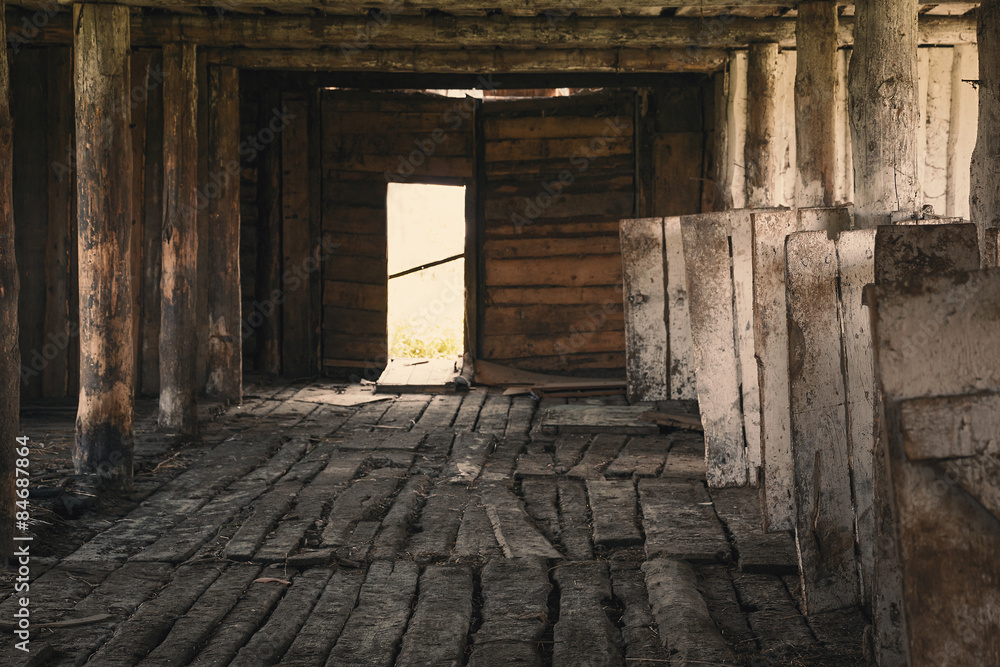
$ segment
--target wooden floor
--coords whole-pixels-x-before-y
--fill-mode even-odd
[[[136,494],[119,502],[99,501],[76,518],[62,518],[42,508],[62,504],[61,514],[76,513],[73,493],[33,503],[38,533],[32,549],[31,664],[116,666],[189,665],[508,665],[864,665],[861,648],[865,621],[856,609],[806,619],[797,611],[794,545],[788,535],[761,535],[753,490],[707,491],[700,435],[681,431],[665,435],[549,434],[541,422],[546,408],[568,400],[513,397],[480,388],[459,395],[407,395],[353,407],[317,403],[331,388],[260,384],[249,386],[243,406],[202,418],[203,441],[185,446],[153,432],[155,404],[139,403]],[[33,439],[33,485],[58,488],[74,414],[70,409],[27,410],[23,428]],[[9,631],[0,635],[0,655],[26,665]],[[0,603],[0,618],[11,620],[17,601],[12,596]],[[76,627],[43,628],[43,624],[74,619],[89,621]]]

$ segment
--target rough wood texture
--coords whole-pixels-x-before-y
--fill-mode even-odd
[[[947,147],[947,191],[945,214],[950,217],[970,218],[970,164],[977,138],[978,91],[975,84],[979,74],[979,67],[977,45],[955,46],[952,70],[950,128]]]
[[[980,268],[979,250],[977,240],[977,230],[973,224],[947,224],[943,225],[905,225],[883,226],[878,229],[875,238],[874,263],[874,279],[876,284],[903,281],[943,273],[974,271]]]
[[[754,240],[754,325],[756,354],[759,360],[759,383],[761,395],[761,454],[763,474],[760,486],[764,530],[791,530],[794,522],[794,504],[792,492],[794,477],[791,454],[789,400],[787,388],[788,368],[788,345],[786,308],[784,243],[787,235],[796,229],[795,213],[790,212],[756,212],[751,215]]]
[[[777,95],[779,47],[777,43],[752,43],[748,51],[747,88],[752,94],[748,95],[746,142],[744,157],[746,173],[746,208],[763,208],[776,205],[780,186],[779,182],[781,153],[777,149],[779,137]]]
[[[161,310],[160,304],[163,207],[163,144],[164,128],[162,76],[162,54],[158,52],[151,55],[150,70],[160,73],[155,85],[150,85],[147,95],[146,132],[146,154],[144,174],[144,193],[145,206],[142,224],[143,245],[142,254],[142,268],[143,306],[139,340],[137,344],[140,356],[140,378],[139,393],[143,395],[155,395],[159,393],[159,345]]]
[[[281,153],[281,142],[273,140],[262,148],[259,154],[260,162],[257,177],[257,205],[255,289],[256,310],[246,316],[246,322],[253,327],[255,343],[255,370],[276,374],[281,372],[280,341],[280,321],[282,308],[272,296],[274,290],[278,289],[281,270],[280,177]],[[265,90],[260,95],[256,128],[269,127],[273,112],[280,105],[280,98],[276,90]]]
[[[419,581],[419,596],[406,633],[402,640],[400,653],[395,664],[404,667],[433,664],[446,665],[460,665],[464,656],[468,631],[472,618],[473,572],[467,565],[451,566],[431,566],[426,568]]]
[[[734,338],[733,289],[729,248],[727,214],[707,214],[682,218],[685,261],[688,268],[688,287],[692,337],[694,346],[699,403],[705,432],[707,471],[709,486],[719,487],[744,485],[747,478],[746,456],[740,402],[739,375]]]
[[[741,51],[735,51],[730,54],[728,75],[727,118],[726,136],[727,140],[727,151],[725,158],[727,169],[725,181],[719,185],[726,191],[727,204],[729,208],[741,209],[746,207],[746,175],[744,154],[746,145],[747,127],[747,54]]]
[[[79,473],[98,473],[101,482],[113,488],[132,489],[134,349],[132,342],[131,284],[127,251],[131,246],[132,204],[131,181],[132,170],[130,84],[130,47],[128,9],[119,6],[87,5],[74,8],[76,30],[74,38],[76,110],[76,155],[78,208],[81,378],[74,465]]]
[[[695,570],[686,562],[664,558],[656,558],[643,564],[652,612],[659,628],[661,643],[671,653],[670,665],[692,666],[703,664],[736,664],[736,657],[732,649],[720,633],[698,588]]]
[[[240,236],[239,91],[239,73],[235,68],[212,66],[209,70],[209,115],[208,158],[210,181],[203,194],[208,200],[209,231],[208,244],[209,270],[201,274],[208,281],[208,380],[205,393],[226,403],[240,403],[242,391],[242,355],[240,258]]]
[[[664,244],[666,256],[666,306],[668,314],[668,347],[669,353],[668,364],[670,399],[677,400],[697,399],[697,394],[694,367],[687,285],[680,217],[668,217],[663,220],[664,230]]]
[[[1000,357],[995,330],[1000,304],[1000,271],[993,269],[974,273],[927,277],[918,283],[880,286],[874,289],[873,328],[877,372],[883,392],[888,457],[898,524],[899,548],[903,574],[903,612],[911,664],[991,664],[1000,660],[1000,649],[997,611],[1000,607],[1000,561],[995,557],[1000,545],[1000,519],[960,488],[962,479],[933,460],[914,460],[906,454],[901,421],[901,403],[910,399],[968,395],[1000,389]],[[937,443],[943,454],[960,443]],[[980,471],[988,470],[983,459]]]
[[[730,212],[731,238],[736,335],[740,372],[743,420],[749,485],[757,487],[761,463],[761,403],[757,357],[754,337],[753,252],[754,246],[751,214],[748,210]]]
[[[855,45],[849,75],[853,159],[855,172],[855,219],[857,228],[871,228],[880,223],[880,217],[896,211],[915,213],[921,209],[921,193],[917,164],[917,127],[920,120],[917,101],[917,84],[918,0],[859,0],[856,4]]]
[[[623,268],[627,390],[630,402],[669,399],[669,378],[667,369],[670,352],[668,345],[667,323],[669,316],[666,300],[666,269],[663,222],[662,218],[646,218],[633,220],[622,220],[620,231]]]
[[[836,128],[838,87],[837,52],[838,9],[835,3],[819,1],[802,2],[798,7],[796,31],[795,126],[797,184],[796,189],[796,205],[800,207],[832,205],[836,196],[837,176]]]
[[[1000,174],[1000,134],[996,130],[1000,125],[1000,0],[984,0],[980,5],[978,14],[979,92],[978,119],[978,133],[971,163],[970,218],[977,226],[985,266],[997,260],[986,255],[986,230],[1000,228],[1000,193],[995,186]]]
[[[623,664],[619,647],[620,639],[619,630],[610,622],[603,605],[613,597],[607,564],[598,562],[566,563],[555,568],[553,577],[559,588],[559,619],[553,629],[553,665],[561,667],[615,667]]]
[[[282,97],[282,112],[287,119],[287,126],[281,131],[282,153],[282,182],[281,199],[282,221],[282,279],[280,287],[285,293],[282,315],[282,373],[294,377],[312,376],[316,367],[316,332],[312,330],[311,283],[318,278],[314,271],[308,271],[315,259],[315,241],[311,230],[309,164],[309,127],[308,102],[285,93]]]
[[[823,232],[803,232],[790,235],[786,243],[791,427],[791,438],[795,477],[796,530],[803,584],[804,609],[810,614],[851,606],[857,602],[858,585],[855,559],[845,393],[840,325],[838,315],[836,244]]]
[[[0,494],[0,558],[5,560],[13,551],[14,520],[16,511],[15,464],[19,421],[20,361],[17,314],[19,279],[15,258],[12,180],[12,123],[9,100],[10,94],[10,78],[7,48],[0,51],[0,314],[0,348],[6,351],[0,363],[0,400],[4,408],[0,412]],[[4,3],[0,2],[0,32],[6,35],[5,8]]]
[[[874,493],[874,467],[877,390],[875,383],[871,341],[870,318],[867,307],[862,303],[863,287],[874,282],[874,260],[875,230],[843,231],[836,240],[840,285],[840,317],[843,340],[844,370],[852,487],[862,595],[866,604],[870,606],[874,593],[874,552],[876,541],[876,511]]]
[[[160,376],[160,412],[158,420],[160,427],[190,436],[197,431],[197,335],[196,300],[198,241],[197,219],[198,215],[198,167],[196,59],[194,45],[168,44],[163,49],[164,87],[164,209],[161,287]]]

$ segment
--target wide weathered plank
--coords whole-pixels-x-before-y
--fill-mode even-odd
[[[582,481],[570,479],[558,479],[558,497],[560,524],[560,540],[566,557],[571,560],[585,560],[593,558],[593,552],[586,489]]]
[[[754,334],[753,251],[753,231],[750,211],[733,211],[729,217],[732,249],[732,271],[736,336],[740,374],[743,420],[748,471],[748,481],[751,486],[757,486],[759,469],[761,465],[761,402]]]
[[[696,575],[691,565],[682,561],[665,558],[654,558],[643,564],[642,568],[646,576],[646,583],[653,614],[658,626],[661,641],[671,654],[670,665],[735,664],[735,655],[732,649],[720,634],[697,587]]]
[[[535,557],[558,558],[562,557],[532,524],[519,498],[500,484],[490,484],[480,488],[480,496],[497,541],[507,558]]]
[[[758,494],[747,488],[715,489],[710,492],[715,510],[733,541],[737,555],[739,568],[743,572],[764,572],[776,574],[797,574],[798,564],[795,542],[789,534],[781,532],[764,533],[762,529]]]
[[[676,558],[696,562],[728,562],[732,556],[730,546],[712,506],[710,498],[702,483],[661,479],[641,479],[638,484],[643,526],[646,538],[645,547],[647,559],[662,557]]]
[[[391,667],[411,613],[411,603],[416,592],[419,570],[419,565],[405,561],[379,561],[371,565],[364,583],[361,588],[357,605],[351,613],[326,661],[327,667],[335,667],[347,664],[358,664]]]
[[[579,463],[565,473],[567,477],[583,479],[601,479],[603,471],[608,464],[615,459],[627,440],[627,436],[610,434],[598,434],[590,444]]]
[[[609,563],[610,574],[615,596],[624,607],[621,621],[625,658],[628,663],[634,662],[640,664],[645,662],[669,664],[668,653],[662,645],[655,629],[655,620],[651,611],[643,573],[635,566],[616,560]]]
[[[667,436],[640,436],[631,438],[615,459],[605,469],[603,474],[607,477],[655,477],[661,470],[666,460],[671,442]]]
[[[522,665],[526,667],[540,667],[542,662],[537,650],[537,643],[546,629],[548,621],[548,598],[551,588],[546,560],[537,558],[519,559],[493,559],[482,569],[481,580],[483,604],[481,614],[482,624],[473,635],[473,644],[468,663],[469,667],[503,667],[509,665]]]
[[[708,481],[711,486],[720,487],[746,484],[747,475],[746,458],[740,402],[740,376],[734,339],[733,291],[727,214],[706,214],[682,218],[681,222],[686,266],[688,270],[688,295],[699,404],[705,431]]]
[[[364,570],[352,570],[340,569],[333,573],[326,586],[283,658],[286,664],[298,664],[321,665],[338,639],[350,613],[354,609],[365,575]]]
[[[495,436],[487,433],[458,432],[453,444],[450,459],[441,475],[450,483],[463,484],[471,484],[479,475],[485,462],[496,442]]]
[[[791,426],[792,450],[795,476],[796,531],[804,582],[804,608],[811,614],[849,606],[858,602],[858,584],[854,548],[854,534],[841,335],[838,309],[836,248],[825,232],[801,232],[789,235],[786,246]]]
[[[471,568],[466,565],[453,566],[429,566],[419,578],[419,595],[413,614],[401,643],[401,649],[395,663],[398,667],[425,665],[460,665],[464,657],[467,637],[473,611],[473,577]]]
[[[637,523],[637,502],[635,486],[632,480],[620,481],[589,480],[586,482],[593,523],[594,544],[605,547],[624,546],[643,542]]]
[[[624,665],[619,648],[620,634],[617,628],[612,624],[602,605],[613,597],[608,572],[608,566],[605,562],[591,561],[563,564],[554,568],[553,577],[559,589],[559,619],[553,628],[553,652],[552,663],[554,667],[607,667]]]
[[[669,398],[668,360],[669,356],[667,328],[668,315],[665,295],[666,283],[666,268],[662,218],[622,219],[620,229],[623,270],[626,355],[626,366],[629,401],[656,400]]]
[[[641,420],[641,413],[647,409],[637,405],[597,405],[571,404],[555,406],[546,409],[543,417],[542,430],[560,434],[587,433],[603,433],[641,435],[658,433],[658,426]]]

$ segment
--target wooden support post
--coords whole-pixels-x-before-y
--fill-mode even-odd
[[[691,327],[698,394],[705,434],[708,484],[713,487],[743,486],[747,480],[747,468],[740,399],[739,367],[737,362],[734,335],[733,289],[728,232],[730,211],[683,217],[681,223],[687,278]]]
[[[810,615],[855,605],[859,597],[854,547],[854,535],[840,323],[838,317],[836,244],[823,232],[802,232],[787,237],[786,252],[790,391],[791,439],[794,473],[796,515],[795,532],[800,560],[804,610]]]
[[[976,121],[978,105],[978,92],[972,85],[978,77],[979,69],[977,45],[973,44],[955,46],[951,75],[951,100],[950,127],[947,149],[947,198],[945,214],[950,217],[969,218],[971,156],[975,146],[977,132]]]
[[[645,218],[621,221],[620,230],[623,272],[627,389],[630,402],[670,399],[668,364],[669,357],[667,324],[670,314],[667,310],[666,297],[664,230],[662,218]]]
[[[12,121],[9,101],[10,93],[10,74],[7,54],[9,50],[0,48],[0,348],[6,351],[0,358],[0,451],[0,558],[4,561],[12,554],[16,506],[15,463],[19,429],[20,355],[18,343],[18,305],[19,277],[15,257],[12,180],[13,166]],[[0,34],[6,34],[5,3],[0,0]]]
[[[242,375],[241,299],[240,282],[240,208],[239,196],[240,186],[238,69],[224,66],[210,66],[209,71],[209,133],[208,140],[209,182],[204,193],[208,199],[209,235],[207,239],[209,267],[202,275],[208,282],[208,371],[207,394],[228,403],[237,403],[241,400]]]
[[[131,236],[130,263],[132,292],[132,338],[136,345],[135,364],[135,386],[138,394],[142,379],[141,338],[144,307],[144,273],[143,266],[145,203],[145,180],[146,158],[149,154],[146,143],[148,98],[146,92],[150,86],[149,70],[152,53],[146,49],[132,52],[131,63],[131,79],[132,83],[130,103],[132,110],[132,138],[133,160],[132,183],[133,209],[133,230]],[[159,309],[159,303],[153,305]]]
[[[74,5],[74,41],[76,113],[76,151],[78,210],[80,321],[80,394],[73,459],[77,473],[98,473],[100,482],[107,487],[128,490],[132,488],[134,350],[132,336],[131,289],[129,259],[132,221],[130,99],[130,30],[128,9],[122,5]]]
[[[997,614],[1000,604],[1000,507],[997,503],[996,415],[1000,378],[1000,357],[994,313],[1000,308],[1000,272],[994,270],[925,277],[918,284],[876,286],[871,299],[876,368],[882,392],[883,425],[891,483],[901,569],[901,598],[892,618],[899,624],[900,651],[892,663],[926,667],[943,664],[984,665],[1000,662],[1000,631]]]
[[[744,157],[747,133],[747,53],[740,51],[731,53],[729,62],[726,113],[727,124],[726,135],[727,139],[726,166],[726,179],[724,184],[730,208],[746,208],[746,174]]]
[[[161,312],[161,271],[163,211],[163,135],[164,131],[163,98],[163,66],[162,53],[158,51],[151,56],[149,85],[147,93],[146,163],[144,173],[145,208],[143,219],[143,308],[139,347],[141,356],[140,393],[146,395],[158,395],[160,386],[159,379],[160,368],[159,347]]]
[[[713,159],[713,168],[712,211],[722,211],[729,207],[730,201],[728,194],[728,124],[728,104],[729,72],[727,67],[713,75],[713,97],[714,119],[713,145],[712,149]]]
[[[849,86],[855,185],[855,223],[858,228],[873,228],[895,211],[915,214],[921,209],[921,195],[917,164],[917,127],[919,120],[917,97],[917,0],[857,0],[854,50],[849,73]]]
[[[260,150],[260,160],[257,197],[258,215],[256,245],[257,250],[256,265],[255,308],[260,314],[258,318],[249,313],[247,322],[260,322],[254,329],[256,358],[255,370],[273,374],[281,373],[280,330],[282,307],[273,297],[273,291],[277,289],[281,271],[281,215],[280,202],[281,182],[280,178],[281,152],[281,142],[273,141]],[[258,127],[265,128],[280,100],[276,90],[262,91],[258,113]]]
[[[779,48],[777,43],[750,44],[748,53],[747,76],[747,90],[752,91],[747,100],[747,120],[745,154],[746,184],[746,208],[763,208],[775,206],[779,195],[780,156],[778,148],[779,138],[777,96]]]
[[[166,44],[163,49],[164,148],[163,168],[164,204],[161,288],[160,385],[159,427],[191,436],[197,431],[197,339],[196,332],[197,232],[198,203],[197,190],[197,99],[195,46],[188,44]]]
[[[838,83],[838,8],[836,2],[810,1],[799,4],[796,27],[797,61],[795,84],[795,114],[797,169],[796,203],[797,207],[830,206],[834,203],[837,183],[836,164],[836,131]]]
[[[986,230],[1000,228],[1000,190],[995,186],[1000,178],[1000,102],[1000,0],[984,0],[980,5],[978,17],[979,93],[978,122],[978,133],[971,165],[970,218],[978,227],[984,266],[997,266],[997,261],[995,244],[986,242]],[[994,256],[985,253],[992,247]]]

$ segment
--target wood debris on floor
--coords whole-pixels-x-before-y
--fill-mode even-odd
[[[594,427],[549,433],[547,416],[576,410],[619,409],[618,397],[578,399],[507,396],[499,389],[477,388],[462,394],[413,394],[351,406],[324,403],[319,397],[332,390],[318,384],[250,387],[244,405],[202,422],[202,441],[186,445],[156,440],[153,405],[139,404],[136,492],[115,505],[99,501],[75,520],[49,516],[51,526],[37,525],[31,587],[33,635],[30,650],[46,665],[464,665],[848,665],[861,664],[865,619],[860,609],[811,619],[802,616],[789,588],[797,571],[791,535],[762,533],[754,489],[706,489],[703,434],[682,429],[663,434],[635,413],[617,433]],[[38,447],[55,448],[50,434],[71,442],[72,414],[26,416],[24,427]],[[9,618],[18,603],[12,596],[0,602],[0,612]],[[4,655],[13,655],[13,634],[0,635]]]

